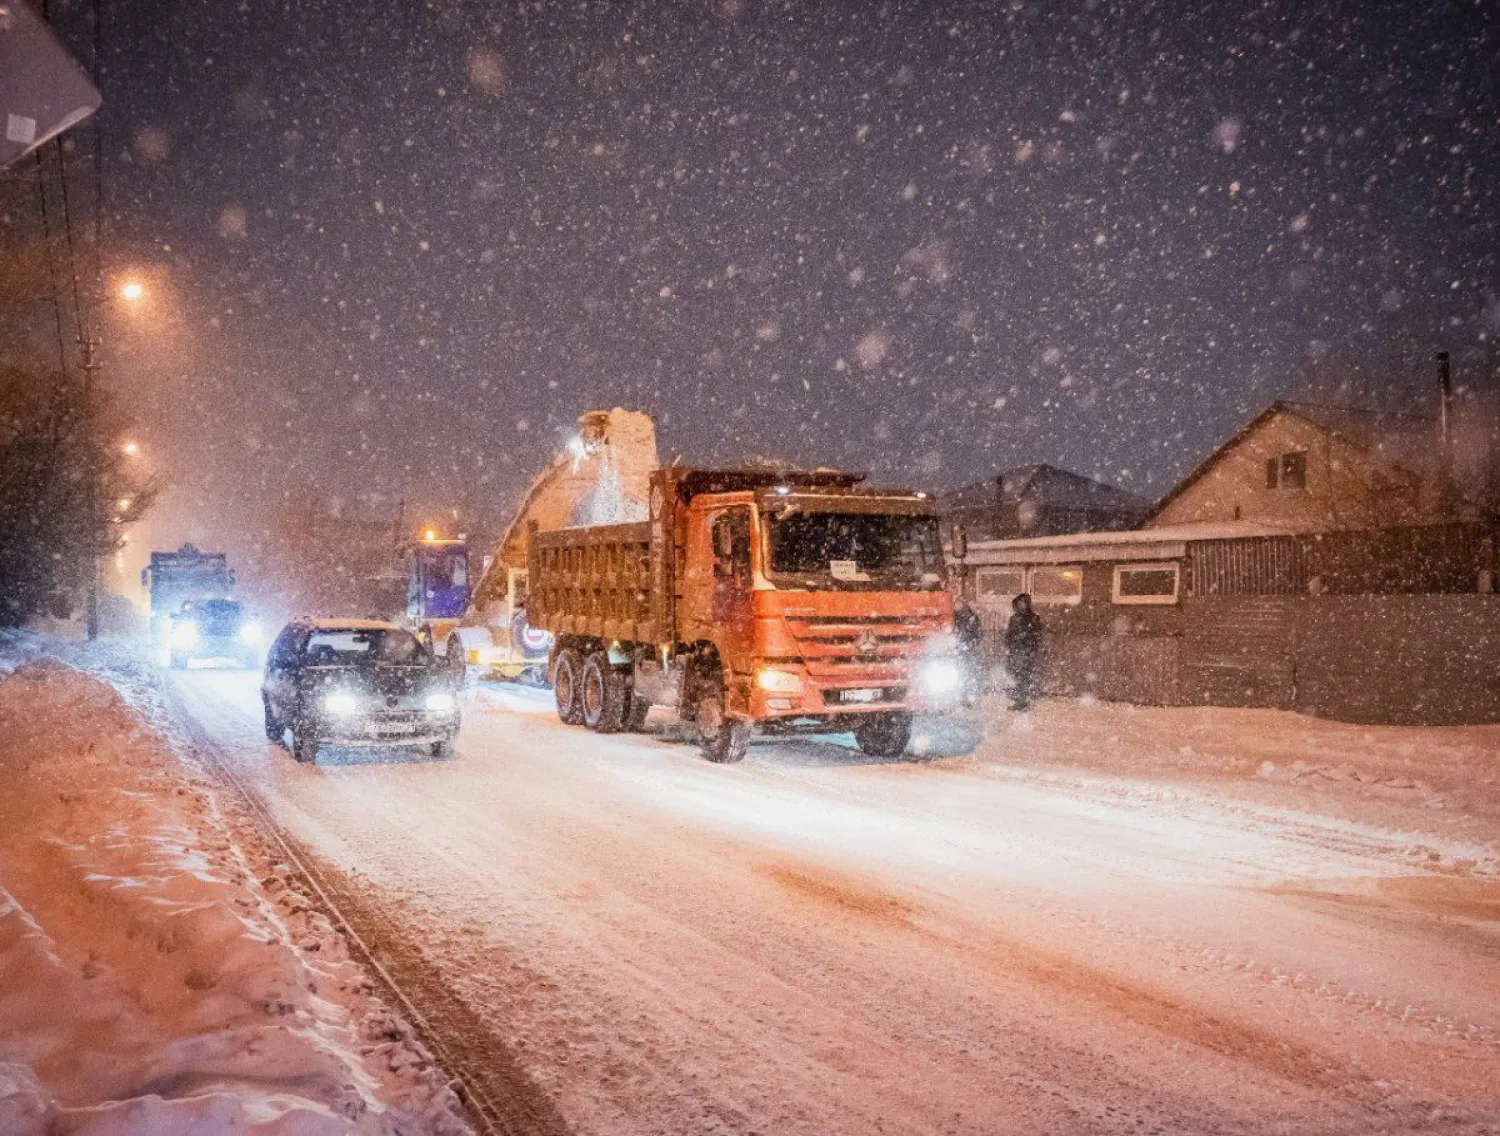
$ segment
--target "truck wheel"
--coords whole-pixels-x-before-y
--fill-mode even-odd
[[[861,751],[869,756],[881,758],[894,758],[903,754],[910,739],[912,720],[910,713],[895,712],[865,716],[854,729],[855,739]]]
[[[264,715],[265,731],[268,741],[278,744],[284,743],[284,729],[271,710],[269,702],[263,699],[264,705]]]
[[[725,764],[738,762],[746,756],[752,728],[748,722],[728,717],[725,712],[725,697],[721,680],[719,680],[718,689],[703,696],[697,704],[696,720],[702,756],[712,762]]]
[[[648,700],[636,696],[632,693],[629,699],[629,706],[623,729],[632,733],[643,733],[645,724],[651,705]]]
[[[312,764],[316,762],[319,746],[317,739],[305,730],[295,730],[293,736],[293,744],[292,753],[295,760],[302,764]]]
[[[614,733],[622,729],[625,723],[629,693],[625,676],[611,665],[603,651],[589,654],[583,665],[581,691],[582,718],[586,727],[600,733]]]
[[[582,661],[577,651],[572,648],[565,648],[558,654],[553,673],[554,692],[558,716],[565,724],[576,725],[582,722],[582,706],[581,691]]]

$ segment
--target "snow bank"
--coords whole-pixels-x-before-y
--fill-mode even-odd
[[[348,958],[344,942],[325,919],[234,830],[208,781],[153,732],[110,685],[46,657],[34,657],[0,680],[0,1133],[120,1136],[231,1132],[277,1134],[462,1132],[456,1102],[406,1027],[379,1002],[363,969]]]

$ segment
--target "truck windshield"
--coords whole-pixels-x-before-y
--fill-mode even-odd
[[[937,520],[932,516],[820,512],[794,512],[768,518],[769,570],[773,576],[813,577],[825,587],[829,580],[854,585],[877,583],[883,586],[934,588],[942,584],[942,562]]]

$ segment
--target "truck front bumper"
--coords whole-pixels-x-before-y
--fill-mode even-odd
[[[810,675],[805,667],[790,665],[770,665],[759,667],[751,679],[748,697],[750,716],[755,719],[841,718],[896,711],[942,713],[958,708],[962,693],[962,673],[955,661],[947,656],[914,660],[905,665],[875,664],[865,668],[849,668],[836,675]]]

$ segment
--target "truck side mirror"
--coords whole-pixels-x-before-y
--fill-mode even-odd
[[[966,558],[967,550],[967,536],[966,527],[961,524],[954,524],[951,535],[951,545],[953,557],[960,561]]]

